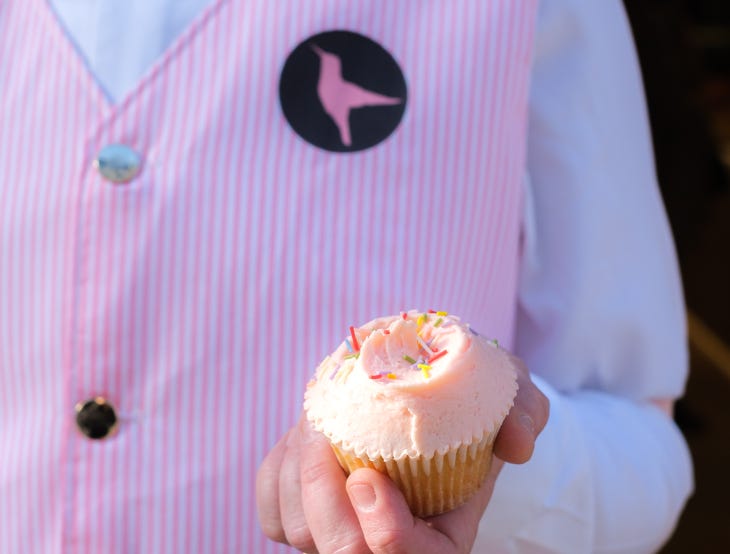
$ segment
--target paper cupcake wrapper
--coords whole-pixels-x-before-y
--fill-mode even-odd
[[[483,484],[491,465],[494,434],[489,434],[480,441],[452,449],[443,454],[436,453],[433,457],[405,457],[398,459],[371,458],[363,454],[359,456],[334,444],[332,446],[341,466],[348,474],[359,468],[368,467],[387,474],[396,484],[402,492],[413,514],[419,517],[427,517],[450,511],[467,501]]]

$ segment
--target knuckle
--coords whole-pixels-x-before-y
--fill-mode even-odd
[[[313,463],[301,466],[300,471],[300,477],[302,486],[310,486],[326,480],[331,472],[329,465],[323,462],[313,462]]]
[[[368,547],[363,538],[362,535],[349,534],[335,538],[327,545],[319,549],[324,554],[370,554],[371,550]]]
[[[301,551],[313,551],[315,547],[315,544],[311,533],[308,527],[304,526],[293,526],[287,528],[284,533],[286,542],[293,547]]]
[[[368,534],[367,541],[371,547],[380,551],[389,552],[407,552],[406,534],[403,530],[396,528],[382,528],[375,529]]]
[[[287,543],[287,538],[283,528],[278,521],[260,521],[260,525],[262,530],[266,537],[273,541],[283,543]]]

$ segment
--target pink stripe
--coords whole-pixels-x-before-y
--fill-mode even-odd
[[[503,78],[505,69],[503,65],[505,36],[509,30],[508,26],[503,24],[494,32],[494,41],[489,43],[495,52],[491,61],[489,74],[496,82],[484,86],[493,86],[497,90],[503,91],[501,95],[492,95],[487,114],[489,133],[480,153],[476,156],[484,160],[484,164],[477,164],[478,168],[475,175],[485,175],[487,183],[499,183],[503,158],[504,139],[498,140],[496,144],[486,144],[486,142],[495,139],[490,137],[502,137],[501,123],[503,114],[504,92]],[[490,210],[485,215],[472,210],[472,220],[475,224],[482,216],[486,222],[483,228],[484,234],[480,234],[478,239],[471,241],[466,256],[470,259],[485,259],[482,252],[484,242],[493,249],[497,246],[492,242],[495,228],[502,223],[497,211],[499,198],[494,198],[500,189],[496,187],[482,187],[475,192],[479,200],[474,204],[490,206]],[[479,269],[479,275],[475,273],[465,278],[467,289],[478,291],[489,290],[489,284],[483,274],[495,265],[496,260],[493,258]],[[491,2],[487,15],[502,20],[504,10],[510,9],[501,3]],[[477,301],[478,305],[485,306],[481,301]],[[487,306],[492,311],[496,306]]]
[[[388,169],[387,164],[383,170],[383,179],[378,183],[373,181],[374,167],[383,167],[383,148],[376,146],[372,151],[372,161],[366,162],[364,156],[359,158],[357,166],[354,162],[350,167],[353,174],[347,182],[355,184],[355,188],[359,193],[359,200],[358,205],[369,207],[367,212],[359,211],[358,213],[363,219],[359,226],[358,249],[368,253],[366,259],[371,260],[374,254],[373,246],[374,231],[368,224],[366,217],[372,221],[376,221],[375,215],[376,213],[374,193],[383,187],[388,181]],[[358,321],[369,319],[369,311],[373,309],[375,299],[373,294],[376,287],[370,287],[364,286],[363,289],[369,293],[357,296],[359,302],[353,311],[353,316]],[[375,31],[382,28],[381,22],[385,11],[375,10],[371,6],[366,20],[365,14],[361,14],[359,20],[365,21],[369,28],[374,29],[371,38],[382,43],[382,34]],[[360,286],[365,285],[365,276],[355,269],[355,273],[361,277]]]
[[[216,292],[211,303],[216,308],[215,315],[218,323],[209,340],[211,345],[211,356],[215,370],[215,377],[211,386],[212,394],[209,394],[209,409],[217,411],[221,423],[215,429],[210,448],[210,463],[214,467],[221,467],[221,451],[231,435],[231,426],[220,407],[216,405],[215,399],[224,397],[230,386],[229,382],[231,367],[222,355],[225,343],[223,339],[228,327],[226,323],[227,310],[232,309],[225,301],[226,284],[225,279],[226,271],[211,272],[208,284],[209,290]],[[226,219],[230,189],[215,185],[223,181],[220,176],[222,167],[212,159],[209,183],[215,183],[212,187],[216,191],[215,199],[219,207],[218,210],[221,215],[210,242],[211,253],[209,267],[224,267],[225,254],[223,249],[217,247],[222,243],[226,224],[231,225]],[[212,518],[212,524],[207,525],[209,532],[209,544],[213,544],[213,549],[219,551],[225,548],[227,534],[224,525],[223,513],[228,509],[225,500],[225,483],[220,479],[217,487],[211,487],[211,497],[210,514],[221,514]],[[221,39],[230,28],[230,24],[222,18],[217,18],[213,22],[215,40],[211,41],[211,57],[216,60],[223,59],[224,48],[221,44]],[[224,115],[230,114],[231,110],[218,110],[215,120],[216,138],[211,143],[219,148],[227,143],[224,128]],[[217,80],[216,87],[220,89],[222,74],[216,73],[213,77]],[[215,114],[216,105],[210,97],[210,111]]]
[[[168,361],[170,369],[169,379],[180,382],[169,413],[170,421],[182,423],[179,433],[172,437],[166,463],[174,471],[173,484],[193,482],[194,460],[191,455],[196,419],[187,420],[184,416],[187,407],[195,406],[191,393],[191,387],[186,378],[192,356],[190,352],[193,336],[198,340],[196,325],[199,320],[194,313],[197,284],[191,273],[200,264],[194,264],[191,268],[186,262],[175,272],[174,267],[179,250],[191,251],[191,260],[195,251],[193,229],[197,222],[193,210],[195,204],[189,199],[194,184],[189,182],[179,190],[181,201],[181,218],[171,221],[171,246],[170,253],[171,281],[170,294],[175,290],[183,298],[189,299],[186,303],[173,302],[173,298],[167,299],[171,307],[176,306],[165,325],[175,329],[174,322],[181,318],[191,321],[190,329],[185,330],[179,329],[170,339],[170,347],[176,355]],[[187,173],[191,169],[186,162],[183,139],[193,132],[194,120],[186,115],[198,109],[195,96],[196,89],[192,88],[195,58],[191,55],[180,57],[169,72],[170,88],[166,87],[167,100],[173,107],[168,122],[181,121],[180,126],[169,128],[169,148],[159,151],[166,159],[161,161],[162,167],[168,168],[168,163],[177,164]],[[166,535],[169,551],[186,552],[191,542],[191,533],[193,526],[179,523],[191,520],[190,507],[197,499],[189,497],[190,489],[184,488],[178,491],[167,522]],[[176,179],[176,172],[170,171],[168,179]],[[188,92],[180,95],[178,91]]]
[[[234,201],[236,221],[234,225],[238,230],[233,233],[232,248],[234,259],[234,267],[245,267],[241,228],[245,228],[245,236],[251,236],[251,217],[244,217],[241,209],[243,205],[250,205],[250,196],[241,185],[234,187]],[[249,276],[245,271],[240,277],[242,285],[234,288],[233,306],[242,308],[240,313],[232,313],[233,323],[231,327],[234,332],[233,337],[241,337],[246,347],[244,352],[249,352],[248,343],[251,339],[242,332],[242,321],[246,321],[244,310],[251,305],[243,301],[244,291],[249,290],[251,286]],[[244,176],[244,156],[245,136],[241,130],[236,134],[239,151],[235,154],[232,148],[227,159],[236,161],[233,174],[237,176]],[[247,25],[239,35],[232,30],[232,37],[238,36],[238,42],[233,43],[240,52],[244,49],[242,36],[250,36],[253,31],[253,17],[244,17],[245,14],[234,11],[229,17],[229,21],[244,21]],[[233,421],[245,425],[252,420],[245,411],[250,395],[238,398],[233,403]],[[244,499],[244,480],[239,473],[235,472],[232,479],[237,480],[237,486],[231,488],[235,491],[234,498],[238,501],[230,509],[236,508],[234,514],[245,513],[244,508],[238,504]],[[234,121],[242,121],[244,112],[249,111],[242,108],[253,104],[249,99],[249,89],[244,87],[236,104],[240,108],[234,111]],[[244,460],[248,445],[243,439],[237,439],[236,446],[233,450],[237,462]],[[240,529],[246,529],[245,537],[253,537],[249,521],[243,520],[247,523],[236,522]],[[235,338],[229,344],[229,359],[244,361],[236,357]],[[240,381],[245,379],[240,375],[244,370],[240,367],[232,367]],[[227,518],[232,521],[234,516],[226,514]],[[242,541],[242,537],[236,536],[237,541]],[[232,134],[236,128],[232,126]]]
[[[252,214],[243,210],[253,205],[253,186],[244,187],[242,183],[254,183],[253,174],[253,164],[244,165],[252,160],[245,153],[254,151],[255,137],[253,131],[257,125],[245,126],[246,131],[241,131],[240,145],[237,157],[230,158],[237,161],[236,174],[241,176],[240,183],[235,189],[237,198],[236,205],[244,232],[235,233],[234,247],[239,261],[237,267],[246,268],[250,250],[248,242],[254,234],[255,227]],[[236,369],[243,373],[253,359],[253,338],[245,335],[249,318],[248,311],[255,307],[252,295],[255,285],[251,271],[241,271],[242,285],[237,289],[240,295],[235,305],[247,310],[239,318],[240,323],[235,327],[240,333],[240,340],[244,341],[246,348],[239,358],[243,366]],[[235,400],[234,405],[238,408],[236,421],[249,426],[255,419],[255,414],[252,410],[256,396],[253,375],[251,379],[243,379],[249,385],[243,389],[243,397]],[[242,87],[240,104],[246,117],[256,113],[256,96],[252,87]],[[253,432],[246,439],[237,442],[236,459],[245,464],[252,454]],[[237,508],[246,513],[247,492],[246,477],[237,473],[238,484],[236,496],[243,505],[237,504]],[[248,21],[247,36],[255,36],[256,29],[254,13],[243,12],[235,19],[239,21]],[[239,525],[247,531],[242,540],[253,541],[254,535],[249,532],[251,523],[245,519],[246,523]],[[253,551],[251,541],[246,549]],[[240,48],[245,51],[244,44],[240,44]],[[254,61],[248,60],[247,67]]]
[[[500,29],[498,37],[498,64],[495,74],[505,81],[499,83],[498,88],[505,91],[498,99],[494,115],[496,136],[511,136],[504,131],[509,132],[509,128],[505,129],[507,107],[509,100],[508,95],[509,87],[509,50],[508,46],[511,36],[513,17],[513,6],[501,4],[498,9],[502,12],[499,17],[507,19],[509,23]],[[490,151],[493,155],[489,170],[493,171],[490,181],[501,182],[505,177],[504,173],[507,164],[498,162],[506,157],[507,147],[506,141],[502,141]],[[489,243],[493,245],[495,262],[499,260],[497,253],[500,245],[497,241],[499,216],[493,210],[488,220],[487,237],[492,239]],[[487,191],[489,195],[496,194],[489,203],[496,212],[498,206],[504,209],[504,189],[492,189]],[[486,274],[483,281],[483,288],[488,288],[492,286],[492,279],[497,263],[493,263],[486,268]],[[477,285],[476,279],[472,277],[472,287]]]
[[[458,214],[444,213],[443,209],[447,202],[447,196],[451,196],[449,189],[454,186],[460,186],[464,179],[460,165],[450,166],[445,163],[433,174],[434,181],[431,186],[438,192],[435,197],[433,217],[433,221],[439,221],[444,217],[458,219]],[[458,105],[462,95],[474,95],[474,90],[465,89],[456,74],[456,64],[453,60],[449,62],[444,61],[446,71],[439,77],[451,85],[443,89],[447,96],[443,101],[443,114],[459,114]],[[468,28],[469,21],[458,22],[459,14],[445,8],[441,16],[445,28],[452,29],[444,43],[446,47],[441,50],[447,52],[458,51],[456,39],[464,33],[453,32],[453,29]],[[430,290],[447,292],[450,279],[449,271],[431,271]],[[454,134],[454,138],[443,145],[445,159],[458,158],[463,132]],[[442,297],[436,297],[431,299],[431,304],[422,309],[433,308],[451,310],[449,306],[444,307],[440,304],[448,300]],[[435,265],[440,265],[437,261],[445,247],[438,243],[433,246]],[[455,22],[461,23],[455,26]],[[464,62],[457,64],[462,66]]]
[[[216,398],[223,398],[228,390],[232,390],[235,377],[235,368],[225,345],[232,343],[234,336],[231,332],[235,322],[233,315],[237,307],[235,303],[227,307],[223,291],[231,289],[227,281],[232,276],[221,270],[214,286],[221,292],[217,300],[222,312],[219,317],[222,326],[215,338],[213,350],[216,354],[215,365],[221,372],[226,368],[225,379],[219,379],[216,385]],[[219,497],[217,504],[217,525],[213,532],[218,540],[215,547],[220,550],[224,549],[226,544],[234,544],[230,524],[231,484],[220,480],[216,493]],[[232,449],[231,445],[234,427],[231,418],[222,417],[221,426],[221,436],[217,439],[216,448],[221,450],[222,460],[217,451],[213,463],[217,467],[226,460],[230,460]],[[231,36],[232,28],[232,18],[229,9],[227,15],[217,31],[214,58],[219,59],[224,48],[223,40]],[[218,121],[221,135],[220,144],[227,150],[226,159],[232,159],[233,151],[231,147],[234,141],[233,127],[226,129],[221,112]],[[225,221],[219,233],[223,235],[225,229],[233,226],[230,216],[231,197],[234,191],[224,188],[222,205],[224,206]],[[228,100],[226,112],[235,120],[240,116],[234,105]],[[221,266],[230,266],[230,259],[233,253],[228,250],[223,250]],[[223,182],[225,177],[219,178],[215,177],[214,182]],[[219,174],[224,174],[224,169],[220,168]]]
[[[155,296],[160,299],[162,309],[157,313],[156,334],[159,342],[162,378],[164,382],[174,382],[175,369],[180,359],[180,345],[173,343],[175,334],[167,335],[170,323],[177,319],[177,305],[164,295],[168,294],[171,298],[182,276],[178,272],[172,271],[172,256],[178,249],[178,235],[173,224],[174,216],[168,212],[162,211],[157,222],[162,234],[159,241],[159,278],[155,283]],[[174,551],[177,547],[174,537],[174,523],[180,520],[180,495],[175,495],[157,530],[154,525],[156,551],[165,552]],[[180,453],[176,450],[178,434],[164,433],[160,438],[161,443],[159,456],[164,466],[169,468],[169,473],[158,477],[168,486],[173,487],[178,480],[182,464],[176,465],[175,460]],[[180,67],[176,66],[174,70],[163,73],[162,89],[160,107],[160,122],[172,120],[176,112],[175,91],[181,90],[180,79]],[[170,128],[165,134],[164,130],[158,139],[155,152],[156,156],[171,155],[173,151],[175,134]],[[169,390],[161,392],[162,402],[158,413],[164,414],[171,420],[175,419],[173,398],[179,398],[179,393],[173,397],[174,387]],[[162,165],[159,170],[166,182],[174,176],[170,170]]]
[[[16,399],[21,398],[20,394],[22,385],[19,372],[10,372],[7,379],[8,383],[7,389],[8,411],[4,417],[11,419],[21,406],[17,403]],[[5,200],[7,207],[7,213],[3,215],[3,221],[13,221],[13,213],[23,213],[24,195],[24,189],[16,185],[11,188],[12,196]],[[20,277],[23,271],[14,266],[10,268],[7,279],[8,283],[2,290],[9,290],[13,293],[0,305],[5,311],[5,302],[12,306],[13,300],[19,292],[15,288],[21,289],[22,281]],[[8,518],[9,524],[16,524],[16,514],[23,513],[22,496],[7,500],[6,509],[2,510],[2,515]],[[3,247],[0,252],[6,252],[7,258],[0,267],[7,267],[11,261],[19,260],[20,244],[13,248],[13,243],[8,241],[9,234],[3,233],[0,238],[3,242]],[[3,338],[4,344],[19,344],[18,330],[9,321],[5,323],[6,333]],[[10,468],[20,464],[24,453],[21,448],[3,450],[10,456]],[[4,363],[11,367],[21,363],[23,349],[19,348],[17,353],[5,354]],[[15,148],[20,146],[12,143],[9,136],[5,138],[6,133],[4,128],[0,135],[4,140],[3,144],[9,148],[11,155],[16,157],[20,154]],[[18,487],[20,493],[26,496],[30,495],[28,490],[30,483],[26,481]],[[20,428],[13,434],[10,429],[6,431],[9,441],[13,442],[16,433],[24,432],[28,429]],[[3,179],[12,184],[13,178],[9,168]],[[11,34],[8,40],[11,45],[20,39]],[[7,477],[3,476],[4,480],[9,482],[14,477],[9,470]],[[2,464],[0,464],[0,477],[2,474]],[[15,53],[13,52],[10,58],[15,58]],[[8,82],[5,76],[3,83]],[[0,432],[4,429],[0,424]],[[22,421],[18,426],[22,427]],[[14,67],[14,71],[19,71]],[[0,164],[1,169],[4,164]],[[4,387],[0,387],[1,392]]]

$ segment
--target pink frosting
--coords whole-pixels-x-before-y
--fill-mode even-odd
[[[330,355],[323,360],[307,387],[304,404],[308,420],[335,444],[371,458],[398,459],[405,457],[429,456],[480,440],[487,434],[495,434],[512,405],[517,389],[515,369],[509,354],[492,341],[478,335],[456,317],[442,313],[422,314],[412,310],[404,315],[376,319],[357,329]]]

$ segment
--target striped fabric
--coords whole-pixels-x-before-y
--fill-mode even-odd
[[[264,539],[255,518],[254,483],[256,468],[268,450],[298,417],[304,385],[318,361],[346,335],[348,325],[411,307],[448,309],[509,346],[512,338],[522,196],[527,88],[536,0],[461,0],[457,2],[410,0],[214,1],[167,51],[135,89],[117,105],[109,104],[43,0],[4,0],[0,5],[0,553],[258,553],[288,551]],[[278,78],[286,56],[307,37],[332,29],[348,29],[372,38],[394,55],[408,82],[408,107],[399,129],[383,143],[358,153],[338,154],[318,149],[298,137],[283,118],[278,99]],[[117,435],[103,441],[88,440],[74,427],[75,403],[99,395],[109,398],[122,418]],[[106,182],[91,164],[100,148],[113,142],[129,145],[144,156],[142,174],[124,186]]]

